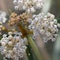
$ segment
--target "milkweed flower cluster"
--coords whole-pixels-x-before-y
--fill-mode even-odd
[[[42,0],[14,0],[13,2],[15,6],[15,9],[18,10],[25,10],[29,13],[33,13],[36,12],[37,9],[39,9],[39,10],[43,8],[44,1]]]
[[[32,15],[32,17],[29,17],[29,14],[25,13],[15,16],[15,18],[13,16],[15,15],[12,15],[12,17],[10,17],[9,24],[10,24],[14,22],[14,23],[16,23],[20,21],[21,22],[22,21],[22,22],[25,22],[23,24],[27,25],[25,24],[26,23],[29,25],[27,26],[29,30],[32,31],[33,34],[33,37],[37,37],[37,32],[39,32],[42,37],[42,38],[44,42],[47,42],[49,40],[55,41],[56,40],[57,34],[58,33],[58,23],[57,23],[57,20],[55,19],[55,16],[52,14],[51,13],[47,13],[45,16],[44,13],[41,13],[37,15]],[[12,17],[14,18],[14,20],[13,19],[11,19]],[[19,20],[16,17],[19,17]],[[16,20],[15,22],[14,20]],[[14,14],[14,13],[13,13]],[[12,22],[13,21],[13,22]],[[14,25],[14,24],[13,25]]]
[[[1,46],[0,47],[1,54],[3,55],[5,59],[9,59],[10,58],[14,60],[19,60],[19,58],[23,58],[24,56],[25,51],[26,53],[26,48],[27,48],[25,44],[25,43],[27,39],[26,38],[22,38],[21,35],[21,33],[18,33],[18,32],[13,35],[15,36],[12,36],[12,32],[9,32],[8,35],[6,34],[3,35],[3,37],[0,42]]]
[[[30,24],[28,28],[33,31],[34,37],[38,36],[37,35],[36,31],[37,32],[41,34],[39,35],[41,35],[44,42],[47,42],[49,40],[55,41],[57,36],[58,31],[57,24],[58,26],[57,20],[56,20],[54,15],[50,13],[48,13],[45,15],[42,13],[41,13],[37,15],[33,15],[33,20],[30,21],[31,24]]]

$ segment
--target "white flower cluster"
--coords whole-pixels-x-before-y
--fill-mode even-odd
[[[6,17],[6,13],[2,11],[0,11],[0,23],[5,23],[7,19]]]
[[[44,42],[47,42],[49,40],[55,41],[56,39],[58,30],[57,25],[57,20],[56,20],[54,15],[49,13],[48,12],[45,16],[43,13],[38,14],[40,15],[33,15],[33,20],[31,21],[30,19],[30,23],[31,23],[28,28],[31,30],[33,30],[34,37],[37,37],[37,32],[41,35]]]
[[[15,6],[15,9],[18,10],[25,10],[29,13],[34,13],[37,9],[41,9],[42,8],[44,3],[43,0],[14,0],[13,2]]]
[[[23,58],[24,56],[25,51],[26,53],[26,48],[27,48],[25,44],[25,41],[27,41],[26,38],[22,39],[21,34],[22,33],[17,33],[13,35],[15,36],[12,36],[12,32],[9,32],[8,34],[8,38],[6,34],[4,34],[2,39],[0,41],[1,46],[0,47],[1,54],[3,55],[5,59],[8,58],[9,59],[10,58],[14,60],[19,60],[19,58]]]

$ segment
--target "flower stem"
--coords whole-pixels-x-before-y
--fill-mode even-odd
[[[37,60],[42,60],[42,54],[41,56],[37,46],[36,45],[29,33],[30,32],[26,30],[28,29],[25,29],[19,22],[18,27],[20,31],[21,33],[22,31],[22,35],[25,37],[27,37],[28,41],[28,42],[30,45],[35,56],[36,56]]]
[[[28,42],[30,45],[32,49],[32,50],[34,53],[37,59],[38,60],[42,60],[42,56],[41,56],[39,51],[36,45],[32,39],[30,35],[27,35]]]

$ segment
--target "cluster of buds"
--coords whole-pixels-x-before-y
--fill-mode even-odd
[[[28,40],[26,38],[22,38],[21,36],[22,34],[18,32],[14,33],[14,34],[14,36],[12,36],[13,33],[11,32],[9,32],[7,36],[7,34],[4,34],[2,39],[0,41],[0,46],[1,44],[0,49],[1,53],[4,57],[6,59],[10,59],[10,58],[14,60],[19,60],[19,58],[23,58],[24,56],[25,51],[26,53],[26,47],[27,49],[25,42]]]
[[[10,16],[8,24],[10,25],[14,25],[15,23],[19,21],[19,19],[17,19],[17,15],[14,11]]]
[[[15,9],[18,10],[25,10],[29,13],[33,13],[36,12],[37,9],[41,10],[39,9],[43,8],[44,3],[43,0],[14,0],[13,2],[15,6]]]
[[[17,15],[17,13],[13,12],[10,17],[9,24],[9,25],[13,25],[19,22],[24,21],[22,22],[27,23],[27,21],[30,16],[31,15],[26,14],[28,13],[22,13],[24,14]]]
[[[39,35],[41,35],[44,42],[47,42],[49,40],[55,41],[56,39],[58,30],[57,25],[58,25],[57,20],[56,20],[54,15],[49,13],[48,12],[45,16],[43,13],[38,14],[40,15],[34,15],[33,17],[33,21],[32,19],[31,23],[28,28],[31,30],[33,30],[34,34],[33,32],[35,39],[37,35],[37,32],[41,34]]]

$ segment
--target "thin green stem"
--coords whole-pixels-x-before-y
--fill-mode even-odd
[[[29,34],[28,36],[27,34],[27,38],[30,45],[37,59],[38,60],[42,60],[42,56],[41,56],[39,51],[35,43]]]

